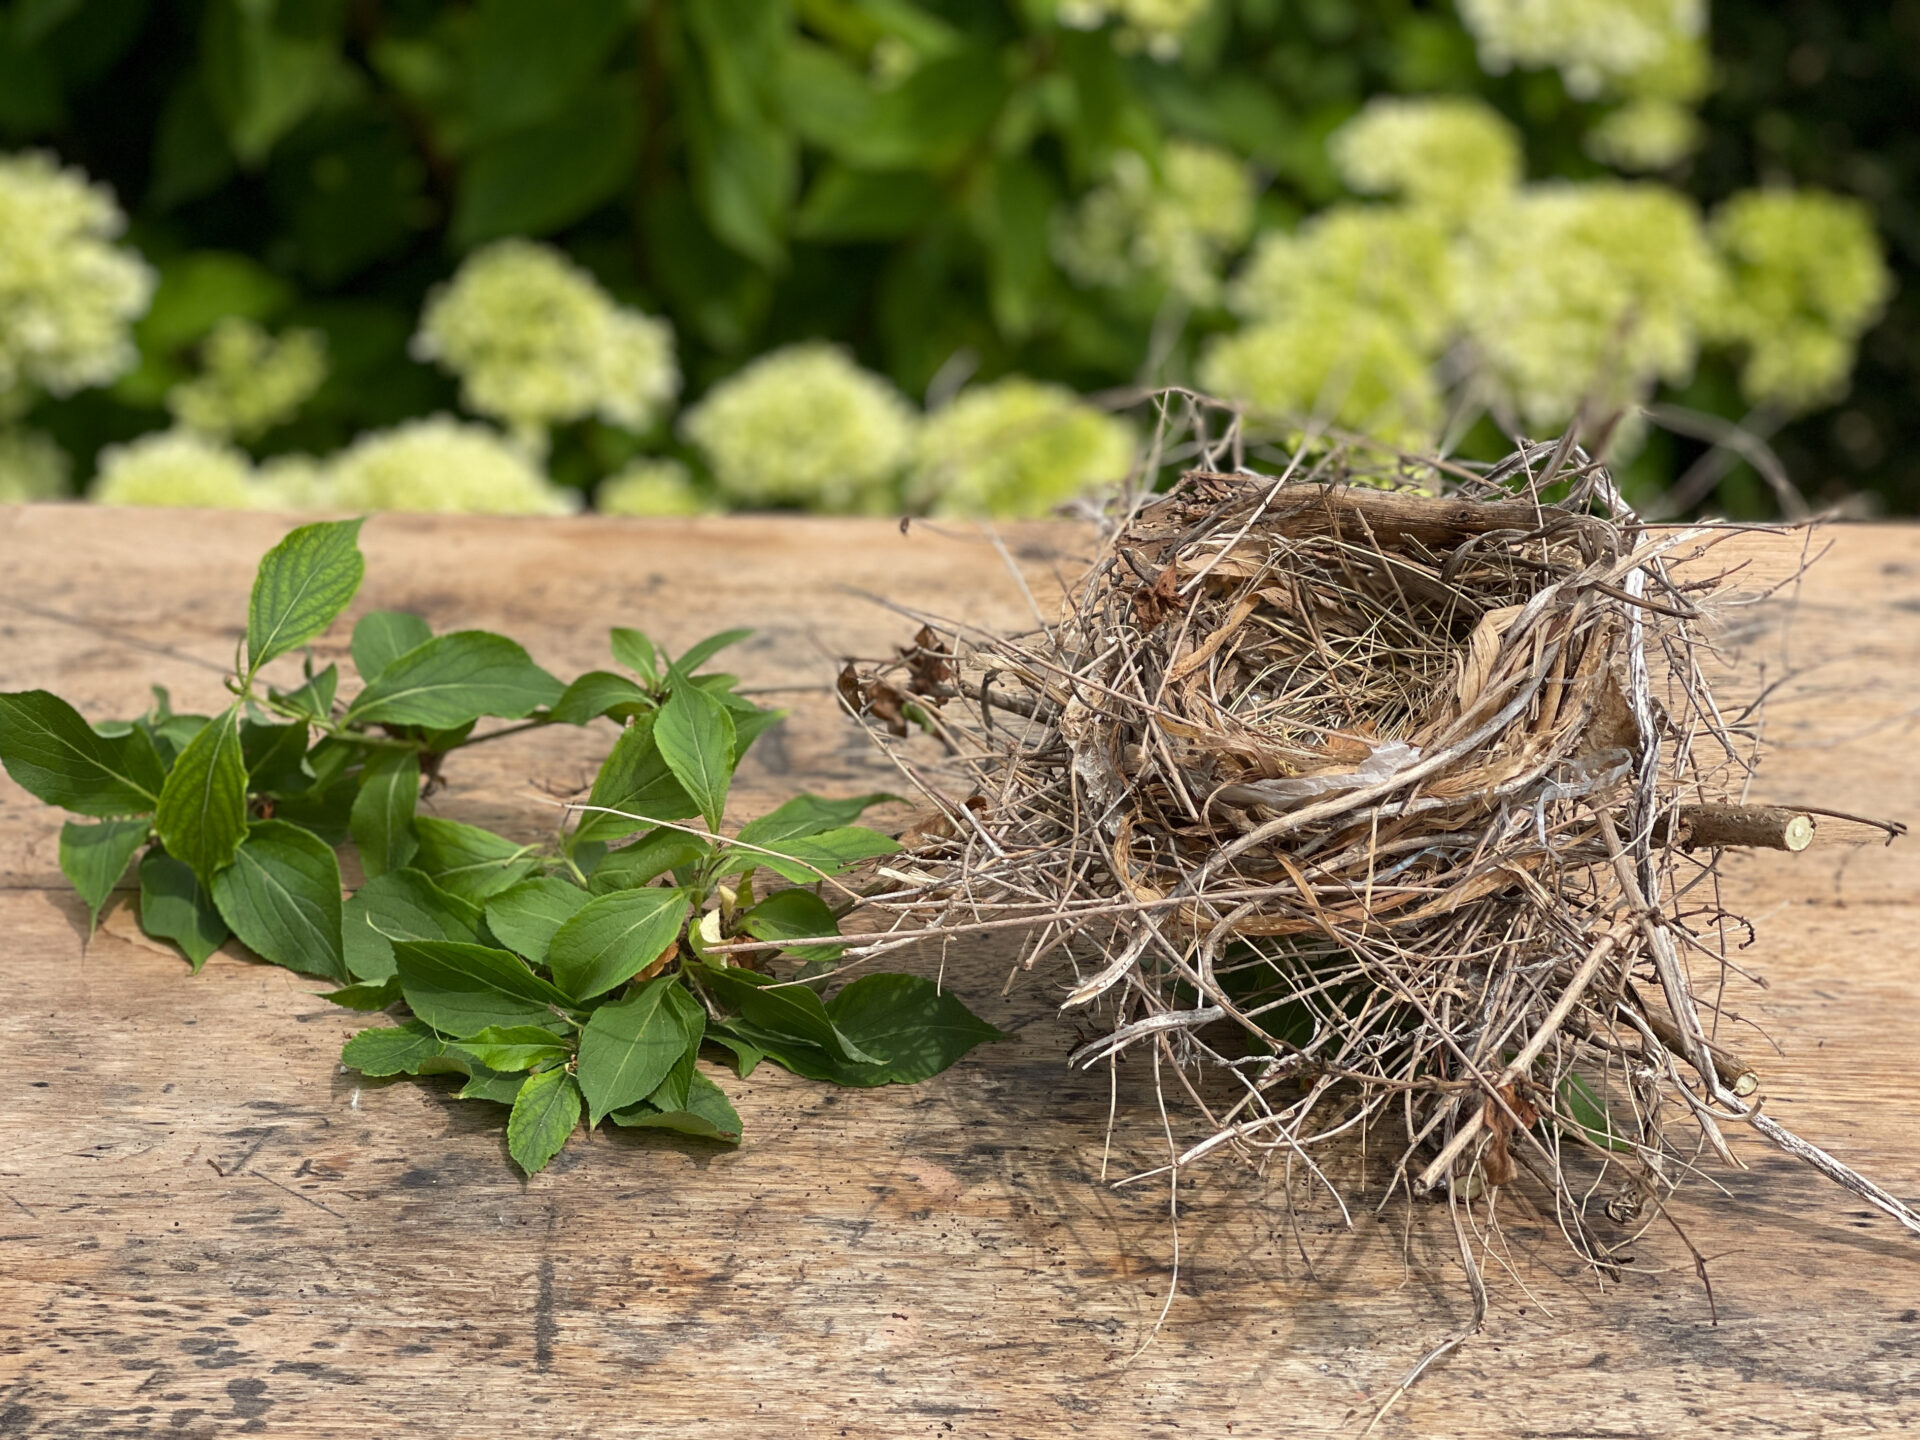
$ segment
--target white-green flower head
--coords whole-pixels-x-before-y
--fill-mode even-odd
[[[1857,201],[1822,192],[1766,189],[1736,194],[1713,215],[1710,233],[1728,269],[1729,283],[1725,300],[1710,313],[1708,329],[1715,339],[1745,347],[1742,387],[1749,399],[1799,411],[1843,395],[1859,337],[1878,319],[1892,291],[1892,281],[1866,208]]]
[[[1153,58],[1165,62],[1179,57],[1185,32],[1207,12],[1213,0],[1060,0],[1055,13],[1059,24],[1075,29],[1094,30],[1117,18],[1121,23],[1114,35],[1116,47],[1125,53],[1143,50]]]
[[[66,495],[70,466],[69,457],[52,437],[42,432],[18,427],[0,426],[0,505],[56,499]]]
[[[327,466],[324,462],[306,454],[287,454],[272,457],[260,463],[256,469],[253,488],[258,507],[263,509],[295,511],[335,509],[343,508],[337,500]]]
[[[1465,215],[1512,192],[1521,179],[1521,150],[1517,132],[1502,116],[1480,100],[1455,95],[1414,98],[1377,97],[1328,139],[1329,155],[1346,186],[1361,194],[1395,195],[1446,215]]]
[[[228,317],[215,324],[200,346],[201,374],[170,389],[166,405],[180,423],[213,436],[249,439],[293,418],[324,380],[327,372],[324,337],[314,330],[292,329],[277,339],[249,319]]]
[[[1718,300],[1724,281],[1697,212],[1679,193],[1659,185],[1605,181],[1536,186],[1476,225],[1461,312],[1488,379],[1520,419],[1539,433],[1566,423],[1586,401],[1588,420],[1598,420],[1632,406],[1658,380],[1682,384],[1693,372],[1700,321]]]
[[[90,498],[105,505],[234,509],[254,509],[259,498],[252,484],[252,469],[249,457],[232,446],[189,429],[177,428],[151,433],[126,444],[103,448]]]
[[[924,420],[916,443],[911,494],[940,516],[1038,517],[1080,494],[1124,480],[1133,464],[1136,440],[1128,424],[1087,403],[1067,387],[1010,375],[998,381],[967,390]]]
[[[138,361],[130,327],[150,302],[155,274],[137,255],[110,242],[124,229],[124,218],[106,187],[90,184],[80,170],[62,169],[50,154],[33,152],[0,157],[0,412],[23,409],[34,389],[57,395],[111,382]]]
[[[617,305],[593,278],[552,247],[521,239],[506,239],[473,253],[446,286],[430,295],[412,349],[416,358],[438,362],[461,378],[463,403],[472,411],[496,419],[524,436],[593,415],[629,430],[643,430],[669,409],[681,385],[669,323]]]
[[[1588,132],[1584,145],[1591,156],[1620,170],[1645,172],[1666,170],[1696,150],[1705,131],[1693,109],[1672,100],[1650,97],[1633,100],[1610,111]]]
[[[1613,91],[1685,100],[1697,98],[1707,82],[1707,0],[1459,0],[1459,17],[1476,39],[1483,68],[1498,75],[1515,66],[1558,69],[1570,93],[1585,100]]]
[[[695,488],[686,464],[671,458],[641,456],[601,482],[595,493],[595,508],[605,514],[638,517],[674,517],[711,513],[714,507]]]
[[[1435,212],[1399,207],[1343,204],[1318,213],[1293,232],[1270,232],[1262,237],[1230,289],[1229,305],[1246,319],[1267,320],[1363,310],[1378,316],[1417,350],[1436,353],[1457,320],[1460,264],[1451,227]]]
[[[430,512],[550,515],[571,513],[579,507],[572,494],[552,485],[519,448],[488,427],[438,415],[362,436],[331,460],[326,477],[336,508]]]
[[[1247,168],[1239,158],[1217,147],[1174,139],[1162,148],[1157,171],[1146,156],[1135,150],[1118,150],[1110,161],[1110,179],[1091,190],[1055,229],[1053,252],[1068,274],[1081,285],[1120,288],[1146,279],[1195,304],[1213,304],[1218,298],[1221,271],[1227,259],[1245,243],[1253,227],[1255,194]]]
[[[879,513],[895,503],[895,483],[912,447],[916,417],[910,405],[886,379],[858,367],[842,348],[809,341],[780,349],[757,359],[715,387],[683,418],[683,435],[699,451],[724,497],[747,508],[792,505],[824,511]]]

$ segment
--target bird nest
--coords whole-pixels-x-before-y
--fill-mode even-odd
[[[1911,1211],[1763,1114],[1754,1071],[1723,1045],[1716,1016],[1744,925],[1719,906],[1715,866],[1726,845],[1806,846],[1810,815],[1734,804],[1755,758],[1751,721],[1722,713],[1702,671],[1701,608],[1718,584],[1708,552],[1729,531],[1642,527],[1600,466],[1567,442],[1525,447],[1486,472],[1342,446],[1280,477],[1198,470],[1125,508],[1055,621],[1009,636],[930,619],[896,661],[843,672],[840,692],[930,802],[868,907],[894,917],[865,953],[927,935],[1016,928],[1030,932],[1025,965],[1053,953],[1072,962],[1066,1008],[1104,1006],[1112,1023],[1072,1056],[1083,1066],[1146,1050],[1201,1120],[1200,1137],[1168,1158],[1175,1173],[1218,1149],[1283,1163],[1346,1210],[1350,1192],[1327,1161],[1343,1137],[1388,1137],[1386,1190],[1446,1199],[1476,1298],[1484,1298],[1469,1232],[1506,1186],[1531,1179],[1581,1256],[1605,1270],[1705,1149],[1733,1164],[1724,1129],[1743,1122],[1916,1228]],[[900,742],[918,724],[943,750]]]

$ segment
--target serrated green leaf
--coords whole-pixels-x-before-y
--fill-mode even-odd
[[[376,750],[365,763],[348,825],[361,859],[364,872],[370,879],[406,865],[419,847],[412,825],[420,787],[420,771],[417,753],[411,751]]]
[[[485,829],[439,818],[417,816],[413,826],[418,845],[412,864],[454,896],[478,904],[524,879],[538,865],[524,847]]]
[[[459,1039],[494,1026],[546,1026],[555,1011],[573,1003],[509,952],[481,945],[438,941],[413,941],[394,944],[396,967],[407,1003],[417,1016],[443,1034]]]
[[[747,1078],[767,1054],[764,1050],[743,1036],[734,1032],[734,1021],[708,1025],[704,1040],[724,1048],[733,1055],[736,1073],[741,1078]]]
[[[342,913],[343,953],[349,970],[358,980],[383,981],[396,974],[392,942],[406,940],[443,940],[477,944],[482,918],[479,907],[442,889],[422,871],[404,867],[369,880],[344,903]]]
[[[528,1077],[524,1072],[516,1073],[495,1072],[477,1064],[467,1063],[462,1071],[469,1076],[466,1084],[456,1093],[456,1099],[479,1100],[510,1106],[515,1102]]]
[[[915,1083],[938,1074],[979,1044],[1007,1038],[1002,1031],[976,1017],[957,998],[923,977],[899,974],[878,974],[857,978],[824,1006],[838,1031],[883,1062],[884,1078],[862,1083]]]
[[[350,705],[347,719],[364,724],[412,724],[442,729],[459,726],[485,715],[516,719],[559,701],[564,688],[557,679],[534,663],[523,648],[508,638],[482,631],[463,631],[435,637],[392,660]]]
[[[892,838],[862,827],[841,827],[817,834],[766,844],[755,850],[735,849],[730,852],[722,873],[734,873],[751,868],[767,868],[796,884],[810,884],[825,876],[836,876],[864,861],[897,853],[900,847]]]
[[[806,986],[781,984],[747,970],[690,962],[686,968],[702,980],[720,1003],[739,1014],[749,1025],[819,1047],[836,1060],[855,1065],[876,1065],[882,1062],[837,1029],[818,995]]]
[[[316,722],[324,722],[330,715],[338,684],[338,665],[329,664],[301,686],[291,691],[282,692],[269,687],[269,694],[276,702],[297,712]]]
[[[838,921],[827,904],[811,891],[797,888],[775,892],[752,907],[741,917],[741,927],[755,939],[778,942],[794,953],[813,960],[834,960],[844,953],[845,945],[793,946],[790,941],[839,934]]]
[[[409,1020],[398,1025],[377,1027],[358,1032],[346,1041],[341,1054],[342,1063],[370,1077],[420,1073],[420,1065],[446,1052],[446,1043],[420,1020]]]
[[[735,756],[735,728],[732,716],[724,705],[704,690],[690,684],[677,684],[656,718],[653,736],[663,759],[686,793],[694,800],[711,828],[717,830],[725,807]]]
[[[1631,1153],[1636,1148],[1614,1123],[1607,1104],[1578,1073],[1570,1072],[1561,1081],[1557,1093],[1559,1103],[1556,1108],[1563,1120],[1598,1148],[1621,1153]]]
[[[186,954],[194,974],[231,934],[207,890],[188,866],[155,847],[142,859],[139,871],[141,890],[139,923],[147,935],[174,942]]]
[[[580,676],[570,683],[550,713],[555,723],[583,725],[603,716],[624,720],[653,707],[653,702],[646,691],[626,677],[605,671],[592,671]]]
[[[749,628],[735,628],[711,635],[692,645],[671,664],[673,668],[690,677],[703,664],[719,651],[737,644],[752,636],[753,630]]]
[[[649,637],[639,630],[625,627],[615,627],[610,632],[610,649],[615,659],[639,675],[650,685],[659,680],[660,672],[657,651]]]
[[[247,774],[241,745],[237,705],[203,727],[178,755],[161,792],[155,818],[156,830],[168,853],[189,865],[205,882],[231,864],[247,834]]]
[[[655,742],[656,714],[643,714],[632,721],[620,736],[597,775],[587,805],[574,834],[576,841],[617,839],[658,820],[681,820],[700,813],[700,807],[676,778]]]
[[[361,1012],[370,1012],[384,1010],[401,1001],[403,997],[397,977],[390,976],[383,980],[362,982],[340,987],[324,993],[322,998],[343,1008]]]
[[[529,1176],[539,1173],[562,1148],[580,1121],[581,1093],[573,1077],[563,1067],[532,1074],[518,1090],[506,1129],[510,1156]]]
[[[555,932],[548,947],[547,963],[557,985],[580,1001],[593,998],[625,982],[654,961],[675,941],[689,910],[687,898],[681,890],[655,887],[611,893],[592,900]]]
[[[680,1108],[668,1110],[647,1102],[609,1113],[615,1124],[625,1127],[665,1129],[692,1136],[737,1144],[741,1133],[741,1120],[721,1088],[696,1070],[692,1072],[685,1101]]]
[[[424,618],[409,612],[382,610],[367,613],[355,624],[350,646],[355,668],[364,682],[370,683],[384,671],[389,664],[432,639],[432,630]]]
[[[271,724],[243,718],[240,723],[241,748],[250,790],[285,795],[301,792],[310,787],[313,777],[306,763],[308,727],[305,723]]]
[[[550,876],[528,879],[488,899],[485,909],[487,926],[501,943],[535,964],[545,964],[552,936],[590,901],[590,894],[568,881]]]
[[[670,871],[703,860],[712,854],[712,845],[695,836],[661,827],[627,847],[609,852],[594,869],[589,880],[589,890],[596,895],[637,888]]]
[[[338,864],[332,848],[305,829],[277,820],[252,824],[232,864],[214,875],[209,890],[222,918],[239,939],[262,958],[294,970],[346,983],[350,978],[343,958],[341,927],[342,905]]]
[[[0,761],[15,782],[47,804],[81,814],[101,818],[152,812],[167,778],[150,736],[137,728],[113,740],[99,736],[69,704],[48,692],[39,690],[0,694]]]
[[[566,1059],[571,1053],[559,1034],[539,1026],[495,1027],[485,1029],[451,1045],[450,1049],[488,1069],[500,1073],[518,1073],[548,1062]]]
[[[146,818],[105,820],[89,824],[69,822],[62,826],[59,843],[59,866],[89,909],[89,932],[97,924],[99,911],[126,872],[133,856],[146,841],[151,825]]]
[[[621,1000],[603,1004],[594,1011],[581,1035],[577,1079],[588,1105],[589,1125],[596,1125],[608,1111],[637,1103],[655,1091],[682,1056],[698,1047],[699,1031],[690,1029],[683,1010],[672,1002],[673,992],[685,993],[677,978],[662,975]]]
[[[795,796],[766,815],[747,823],[740,831],[739,840],[755,844],[766,845],[817,835],[829,830],[845,827],[868,808],[881,803],[899,800],[897,796],[882,791],[846,799],[834,800],[807,794]]]
[[[267,662],[308,641],[326,629],[351,600],[361,584],[365,565],[356,540],[364,519],[308,524],[289,533],[263,558],[256,575],[249,606],[247,648],[249,676]]]

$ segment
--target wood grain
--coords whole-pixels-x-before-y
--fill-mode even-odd
[[[1288,1226],[1269,1181],[1222,1162],[1180,1191],[1180,1287],[1156,1337],[1172,1259],[1166,1188],[1101,1183],[1109,1081],[1067,1071],[1058,975],[1029,975],[1003,999],[1007,946],[954,945],[947,980],[1015,1036],[918,1088],[838,1093],[767,1070],[730,1086],[748,1130],[737,1152],[639,1132],[594,1136],[529,1183],[507,1165],[496,1117],[432,1084],[369,1082],[337,1066],[338,1045],[358,1024],[290,973],[220,954],[197,979],[115,921],[84,945],[85,915],[56,872],[57,817],[0,779],[0,1286],[0,1436],[813,1436],[1104,1437],[1356,1433],[1413,1358],[1466,1316],[1450,1242],[1431,1209],[1358,1215],[1351,1233],[1321,1204]],[[1490,1326],[1391,1411],[1378,1433],[1400,1436],[1842,1435],[1920,1431],[1920,1244],[1746,1136],[1735,1141],[1751,1168],[1693,1186],[1673,1211],[1711,1262],[1719,1325],[1672,1235],[1649,1235],[1621,1284],[1602,1287],[1569,1267],[1550,1219],[1512,1202]],[[913,627],[852,590],[990,625],[1022,622],[1022,595],[982,538],[849,520],[515,521],[381,517],[367,524],[368,584],[356,608],[415,607],[436,623],[503,628],[560,672],[604,663],[607,625],[639,624],[676,646],[732,624],[758,628],[735,666],[794,710],[742,771],[751,806],[798,786],[842,794],[890,779],[828,701],[833,662],[903,642]],[[1762,923],[1742,962],[1771,982],[1729,1002],[1779,1043],[1740,1033],[1775,1115],[1909,1199],[1920,1197],[1920,1143],[1911,1120],[1920,1030],[1920,848],[1850,843],[1825,819],[1809,852],[1742,856],[1731,868],[1730,897]],[[211,706],[242,622],[253,563],[287,523],[272,516],[0,509],[0,688],[51,687],[97,717],[136,711],[158,678],[182,708]],[[1920,818],[1912,758],[1920,714],[1920,531],[1841,529],[1790,611],[1780,601],[1728,610],[1725,647],[1746,686],[1781,681],[1768,720],[1778,748],[1751,799]],[[610,741],[611,731],[507,741],[457,758],[438,811],[535,838],[555,819],[545,788],[577,785]],[[1119,1068],[1111,1178],[1165,1154],[1145,1066]],[[1006,535],[1037,592],[1083,545],[1076,531],[1035,527]],[[1786,572],[1795,553],[1776,542],[1755,552],[1748,579]]]

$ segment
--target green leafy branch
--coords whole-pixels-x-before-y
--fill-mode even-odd
[[[722,828],[735,767],[752,742],[781,716],[736,693],[734,676],[699,669],[750,632],[727,630],[671,658],[637,629],[610,632],[615,670],[593,670],[564,685],[507,637],[476,630],[437,635],[415,614],[375,610],[357,621],[349,646],[358,693],[343,694],[341,666],[306,658],[297,688],[264,686],[263,668],[323,635],[356,595],[364,570],[356,520],[309,525],[291,532],[261,561],[229,689],[234,701],[218,715],[176,714],[164,689],[141,718],[92,724],[49,691],[0,694],[0,763],[32,795],[83,818],[63,826],[59,860],[94,922],[137,855],[141,928],[179,948],[195,971],[230,937],[264,960],[337,984],[327,998],[352,1010],[393,1012],[394,1021],[353,1035],[341,1058],[366,1076],[458,1074],[459,1096],[507,1106],[508,1152],[529,1175],[543,1169],[585,1119],[737,1142],[741,1121],[720,1087],[696,1064],[704,1049],[725,1056],[742,1078],[764,1059],[809,1078],[857,1087],[924,1080],[999,1033],[925,978],[867,975],[823,998],[824,974],[841,955],[839,917],[818,889],[898,847],[888,836],[852,823],[884,794],[836,800],[801,794],[726,837]],[[530,728],[605,719],[623,727],[587,796],[547,842],[531,845],[418,810],[452,752]],[[798,964],[789,978],[732,964],[721,946],[745,937],[773,946],[759,965]],[[352,841],[366,881],[344,899],[336,846]],[[482,718],[513,722],[476,735]]]

